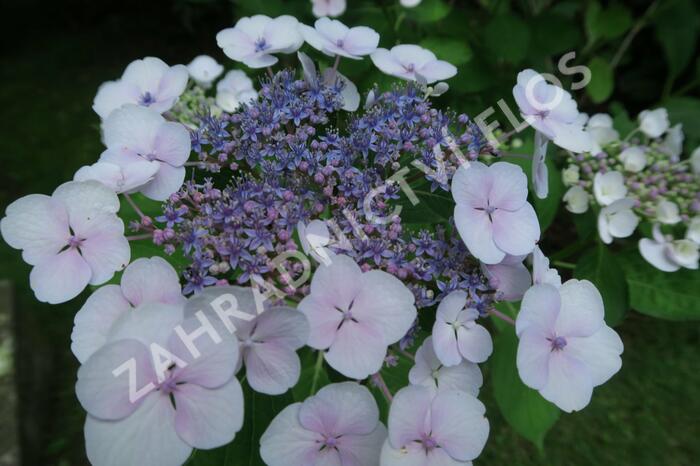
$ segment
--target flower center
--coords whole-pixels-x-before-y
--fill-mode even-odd
[[[429,452],[436,448],[438,445],[436,440],[434,439],[429,435],[423,435],[421,442],[423,446],[424,449]]]
[[[323,448],[334,449],[332,448],[337,448],[339,438],[334,436],[324,436],[323,444]]]
[[[78,237],[74,235],[75,236],[71,236],[68,240],[68,245],[70,249],[76,249],[81,246],[84,239]]]
[[[492,206],[487,206],[485,209],[486,213],[489,215],[493,214],[497,209],[496,207]]]
[[[342,39],[338,39],[336,42],[336,46],[340,48],[342,48],[344,45],[344,41]]]
[[[265,38],[259,38],[255,43],[255,51],[257,52],[261,52],[269,48]]]
[[[552,351],[559,351],[563,349],[567,344],[567,340],[563,337],[559,336],[552,339],[550,339]]]
[[[147,107],[156,102],[155,98],[151,93],[147,91],[141,96],[139,100],[139,104]]]

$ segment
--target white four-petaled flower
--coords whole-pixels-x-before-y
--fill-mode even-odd
[[[427,84],[453,77],[458,73],[455,66],[443,60],[438,60],[434,53],[417,45],[403,44],[395,46],[390,50],[379,48],[371,54],[372,61],[382,72],[405,80],[416,81],[419,75],[423,77]]]
[[[597,224],[599,235],[602,241],[607,244],[611,244],[614,238],[625,238],[631,236],[639,222],[639,218],[632,210],[635,204],[635,200],[628,198],[620,199],[601,209],[598,217]]]
[[[379,34],[369,27],[361,26],[349,28],[340,21],[327,18],[321,18],[316,21],[313,28],[309,26],[301,24],[300,30],[306,42],[316,49],[329,56],[341,56],[353,59],[359,59],[374,52],[377,48],[379,41]]]
[[[6,215],[0,222],[0,231],[4,239],[11,247],[22,250],[23,260],[33,266],[30,276],[30,285],[39,301],[55,304],[67,301],[78,295],[88,284],[99,285],[111,279],[115,272],[123,269],[130,261],[130,247],[124,235],[124,223],[115,215],[120,206],[118,196],[106,186],[95,181],[67,182],[58,187],[51,196],[36,194],[29,195],[16,200],[7,207]]]
[[[159,113],[169,111],[187,86],[188,76],[187,68],[183,65],[169,66],[159,58],[147,57],[132,62],[127,67],[119,80],[106,82],[101,85],[94,100],[93,109],[103,120],[107,118],[111,112],[126,104],[135,104],[149,108]]]
[[[218,78],[224,70],[224,67],[213,58],[207,55],[199,55],[192,60],[187,66],[187,69],[190,76],[196,83],[205,88],[209,88],[212,82]]]

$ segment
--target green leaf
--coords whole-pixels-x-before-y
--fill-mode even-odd
[[[595,57],[589,62],[588,66],[591,72],[591,80],[585,90],[595,103],[599,103],[605,101],[612,93],[614,86],[614,79],[612,69],[607,61],[599,57]]]
[[[495,59],[508,62],[513,64],[517,64],[523,60],[527,55],[531,38],[531,34],[527,24],[523,20],[516,16],[512,15],[501,15],[494,18],[486,27],[484,34],[484,41],[487,48],[491,53]]]
[[[406,11],[408,18],[414,21],[422,23],[434,23],[446,17],[449,13],[451,9],[451,6],[442,0],[423,0],[419,5],[414,8],[408,9]]]
[[[558,419],[560,412],[558,408],[542,398],[538,392],[524,385],[519,376],[516,365],[516,357],[518,340],[512,330],[502,332],[495,337],[494,346],[494,352],[490,360],[492,380],[496,401],[503,416],[516,432],[535,444],[542,451],[546,434]]]
[[[331,383],[327,372],[324,366],[323,352],[314,350],[307,346],[300,351],[301,371],[299,381],[292,389],[294,400],[300,402],[313,395],[322,387]]]
[[[464,64],[470,61],[473,55],[472,51],[468,44],[464,41],[460,40],[445,38],[431,37],[423,40],[420,44],[421,46],[434,52],[439,59],[447,61],[456,66]]]
[[[532,37],[532,45],[530,49],[531,56],[540,57],[548,57],[576,49],[581,41],[581,32],[576,19],[567,17],[561,14],[555,14],[548,12],[528,20],[531,25]]]
[[[669,74],[672,79],[678,76],[689,64],[695,53],[695,45],[698,35],[698,15],[693,0],[674,0],[666,3],[658,12],[655,19],[656,35],[664,50],[669,69]]]
[[[548,182],[549,189],[548,196],[543,200],[533,195],[533,202],[540,224],[541,230],[544,231],[551,225],[561,204],[561,200],[564,193],[564,187],[561,176],[561,173],[553,161],[553,154],[550,153],[546,160],[546,164],[548,168]]]
[[[624,271],[613,255],[604,245],[599,244],[597,248],[590,250],[580,257],[573,275],[578,279],[585,279],[591,281],[599,290],[603,298],[605,309],[605,320],[608,325],[615,326],[622,322],[628,307],[628,292]]]
[[[614,39],[624,34],[632,26],[632,17],[628,9],[620,4],[615,3],[604,9],[596,2],[590,2],[586,11],[585,22],[590,44],[596,42],[597,40]]]
[[[610,105],[610,112],[613,118],[613,125],[623,138],[634,130],[638,126],[635,122],[631,120],[624,106],[619,102],[612,102]]]
[[[679,122],[683,124],[683,130],[691,139],[700,139],[700,99],[691,97],[679,97],[669,99],[663,103],[667,109],[671,120],[674,124]]]
[[[280,396],[269,396],[255,392],[244,382],[245,414],[243,427],[232,442],[224,446],[211,450],[196,450],[185,466],[266,466],[259,454],[259,446],[260,438],[276,415],[294,401],[290,391]]]
[[[625,273],[629,289],[630,304],[632,309],[644,314],[659,318],[671,320],[700,320],[700,271],[684,269],[670,273],[658,270],[644,260],[636,249],[625,252],[619,256],[620,262]]]

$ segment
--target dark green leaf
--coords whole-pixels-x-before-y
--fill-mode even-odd
[[[602,295],[605,307],[605,322],[612,327],[621,323],[628,308],[628,294],[624,271],[615,258],[609,251],[607,247],[599,244],[596,249],[592,249],[582,255],[579,259],[574,272],[574,278],[590,280],[598,289]]]
[[[610,106],[610,111],[613,118],[613,125],[623,138],[634,130],[637,126],[637,124],[629,118],[627,111],[621,103],[617,102],[613,102]]]
[[[299,354],[301,362],[301,372],[299,382],[291,389],[295,400],[300,402],[311,396],[324,386],[330,384],[330,380],[327,372],[324,366],[323,352],[314,350],[308,347],[301,350]]]
[[[484,34],[484,41],[488,49],[492,54],[495,59],[517,64],[523,60],[527,55],[531,37],[530,31],[527,24],[517,16],[511,15],[502,15],[494,18],[486,27]]]
[[[445,60],[456,66],[461,65],[470,61],[473,54],[471,49],[468,44],[464,41],[454,39],[433,37],[424,39],[420,44],[421,46],[434,52],[439,59]]]
[[[541,450],[546,434],[558,419],[560,412],[558,408],[542,398],[538,392],[524,385],[517,372],[516,359],[518,340],[512,330],[502,332],[495,337],[494,346],[494,352],[490,360],[492,379],[496,401],[504,417],[515,431],[532,442]]]
[[[227,445],[211,450],[196,450],[185,466],[266,466],[259,454],[259,442],[262,435],[276,415],[286,407],[293,402],[291,391],[279,396],[269,396],[255,392],[244,383],[245,411],[245,417],[243,427],[232,442]]]
[[[700,99],[691,97],[679,97],[669,99],[663,103],[667,109],[671,120],[674,124],[679,122],[683,124],[683,131],[690,137],[694,139],[700,139]]]
[[[604,9],[596,2],[591,2],[587,9],[585,18],[586,28],[589,38],[589,42],[592,43],[600,39],[614,39],[625,33],[632,26],[632,18],[628,9],[620,4],[613,4]]]
[[[641,313],[668,320],[700,320],[700,271],[693,271],[686,269],[670,273],[658,270],[644,260],[636,249],[621,254],[619,258],[627,279],[631,307]]]
[[[417,22],[428,23],[436,22],[446,17],[450,11],[451,7],[443,0],[423,0],[419,5],[414,8],[408,9],[406,11],[409,18]]]
[[[612,93],[614,85],[614,79],[612,69],[607,61],[599,57],[595,57],[589,62],[588,66],[591,72],[591,80],[585,90],[595,103],[599,103],[605,101]]]
[[[698,35],[698,21],[697,10],[693,0],[675,0],[666,3],[658,12],[655,21],[657,38],[663,47],[669,68],[670,77],[675,78],[687,67],[694,55],[696,42]]]

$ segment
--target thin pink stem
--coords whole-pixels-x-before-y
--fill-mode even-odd
[[[339,64],[341,57],[340,55],[336,55],[336,57],[333,68],[334,73],[337,72]]]
[[[125,193],[123,193],[124,196],[127,201],[134,210],[139,216],[141,218],[147,217],[145,215],[133,200],[129,194]]]
[[[492,309],[488,311],[491,314],[512,325],[515,325],[515,321],[510,317],[495,309]]]
[[[415,356],[410,353],[404,350],[399,348],[398,350],[400,354],[412,361],[415,361]]]
[[[151,239],[153,236],[149,233],[150,234],[146,234],[134,235],[126,236],[127,241],[134,241],[138,240]]]
[[[380,372],[378,372],[372,376],[374,381],[377,386],[381,391],[388,403],[392,403],[393,397],[389,389],[381,375]]]

